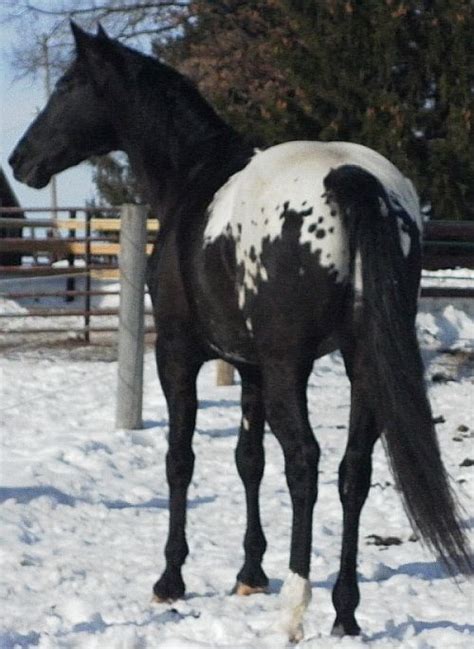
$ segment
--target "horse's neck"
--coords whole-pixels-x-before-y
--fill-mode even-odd
[[[166,69],[162,78],[158,63],[154,74],[150,74],[150,85],[161,79],[155,90],[148,88],[149,98],[142,101],[142,114],[129,116],[123,135],[123,145],[129,157],[132,167],[147,200],[162,220],[173,219],[186,212],[191,216],[211,201],[214,194],[229,177],[245,165],[253,150],[233,128],[226,124],[195,88]],[[136,101],[129,109],[135,111]]]
[[[183,147],[176,151],[168,151],[164,154],[155,154],[152,147],[146,146],[129,153],[132,168],[138,180],[145,198],[163,224],[184,216],[191,217],[205,208],[212,200],[215,193],[226,181],[230,176],[242,168],[250,158],[253,148],[249,145],[232,130],[228,129],[219,134],[196,143],[187,150]]]

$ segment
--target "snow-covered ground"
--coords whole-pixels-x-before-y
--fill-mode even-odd
[[[117,363],[98,351],[93,360],[85,360],[80,348],[45,348],[29,345],[2,350],[0,357],[1,546],[0,595],[0,649],[33,647],[75,649],[277,649],[288,645],[278,628],[278,592],[287,573],[291,510],[284,477],[281,450],[269,432],[266,436],[266,467],[261,499],[263,522],[269,545],[263,566],[271,579],[271,593],[242,598],[229,594],[242,561],[242,539],[245,521],[244,494],[233,460],[239,421],[239,386],[216,388],[213,363],[204,367],[199,380],[200,407],[195,438],[196,468],[189,495],[188,536],[190,552],[184,571],[188,596],[172,606],[151,603],[151,588],[162,569],[168,517],[165,466],[167,418],[164,399],[157,381],[151,349],[145,356],[144,431],[113,431]],[[466,649],[474,645],[473,586],[462,576],[454,583],[412,535],[380,445],[376,448],[371,492],[362,517],[359,565],[361,600],[357,616],[364,633],[362,637],[337,639],[329,635],[334,617],[330,591],[336,577],[341,534],[341,513],[337,493],[337,468],[344,449],[349,408],[349,388],[340,357],[335,354],[316,362],[308,391],[312,424],[322,448],[319,498],[315,514],[311,580],[313,597],[305,618],[305,639],[300,646],[317,649],[340,648]],[[474,527],[473,505],[474,465],[474,422],[473,403],[474,321],[468,304],[422,303],[418,322],[427,364],[427,379],[444,459],[466,513],[467,526]],[[375,545],[371,535],[398,537],[400,545]],[[439,354],[448,345],[452,353]]]

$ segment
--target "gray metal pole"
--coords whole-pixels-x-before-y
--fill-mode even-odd
[[[116,429],[138,429],[143,427],[142,418],[143,368],[144,340],[144,295],[146,260],[147,220],[147,211],[145,207],[127,204],[121,208],[120,254],[119,258],[120,276],[120,297],[118,347],[118,385],[117,390]]]

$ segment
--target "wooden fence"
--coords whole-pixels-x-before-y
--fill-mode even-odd
[[[80,328],[12,330],[0,328],[0,333],[32,333],[81,331],[88,342],[92,332],[116,331],[117,327],[91,327],[91,318],[97,316],[120,316],[116,428],[140,428],[142,424],[142,401],[144,312],[143,308],[145,261],[144,249],[150,253],[151,243],[147,241],[147,235],[155,236],[158,226],[158,222],[146,218],[146,209],[133,206],[123,206],[121,220],[118,210],[102,210],[83,208],[57,209],[52,219],[15,219],[18,208],[0,208],[8,216],[0,218],[0,228],[21,227],[22,237],[0,237],[0,252],[15,252],[21,255],[25,263],[21,266],[0,266],[0,279],[24,278],[28,280],[27,289],[2,291],[0,280],[0,296],[14,300],[59,298],[69,303],[84,297],[83,307],[54,308],[31,307],[24,313],[0,311],[0,320],[22,317],[80,316],[84,318],[84,326]],[[424,266],[428,269],[441,269],[455,266],[474,268],[474,223],[430,222],[426,227]],[[92,308],[91,298],[119,294],[118,290],[93,289],[92,280],[99,278],[118,279],[119,273],[117,262],[119,255],[121,275],[120,308]],[[474,288],[437,287],[423,287],[422,296],[433,297],[474,297]],[[66,282],[63,290],[31,290],[31,285],[40,278],[63,276]],[[218,384],[232,384],[233,368],[220,361],[217,376]],[[75,282],[80,276],[85,279],[84,288],[78,289]],[[43,212],[47,210],[21,210],[25,212]],[[65,212],[66,218],[57,218]],[[83,219],[76,218],[82,212]]]
[[[106,296],[118,296],[119,290],[101,287],[101,280],[119,280],[118,257],[120,250],[120,208],[66,208],[50,209],[0,208],[0,231],[20,227],[22,237],[0,237],[0,252],[22,254],[23,262],[22,266],[0,266],[0,297],[15,300],[50,300],[58,297],[56,306],[29,306],[27,313],[5,311],[0,313],[0,334],[18,333],[18,329],[2,327],[2,322],[33,316],[40,318],[74,316],[82,318],[83,327],[21,329],[21,335],[53,332],[69,332],[82,333],[88,342],[92,333],[116,331],[117,327],[92,325],[92,319],[118,315],[118,308],[93,307],[94,300]],[[424,267],[431,270],[458,267],[474,268],[474,222],[433,221],[426,224],[424,247]],[[422,297],[474,297],[474,286],[458,288],[451,286],[423,286]],[[64,288],[45,289],[40,278],[64,277]],[[158,227],[157,219],[147,219],[148,240],[147,249],[149,253]],[[29,280],[25,282],[1,281],[21,278]],[[45,213],[53,214],[53,218],[36,217]],[[14,283],[14,288],[6,289],[2,287]],[[17,218],[27,212],[30,218]]]
[[[118,256],[120,252],[120,208],[59,208],[55,210],[34,208],[20,210],[34,215],[46,212],[52,213],[54,218],[16,218],[20,208],[0,208],[0,230],[15,227],[22,227],[22,237],[0,237],[0,253],[6,251],[22,254],[22,266],[0,266],[0,297],[21,302],[37,300],[47,302],[57,297],[55,306],[41,307],[29,306],[27,313],[4,311],[0,313],[0,334],[19,334],[23,335],[54,332],[59,333],[73,332],[83,334],[86,341],[90,340],[91,333],[103,333],[116,331],[118,326],[104,326],[92,325],[92,319],[119,315],[118,307],[108,308],[93,306],[93,301],[102,297],[119,295],[118,288],[109,289],[102,286],[105,281],[119,280]],[[32,316],[41,318],[58,317],[81,317],[84,326],[46,328],[6,328],[1,326],[3,322]],[[158,228],[157,219],[146,219],[149,238],[146,249],[149,254]],[[57,278],[54,288],[44,288],[45,278]],[[57,283],[63,279],[62,289]]]

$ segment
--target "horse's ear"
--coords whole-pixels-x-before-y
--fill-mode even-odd
[[[115,62],[116,57],[113,51],[112,41],[107,35],[104,29],[99,25],[97,36],[90,34],[81,29],[77,24],[71,21],[71,28],[75,40],[77,55],[86,66],[98,89],[104,83],[105,73],[110,66],[112,58]]]
[[[77,54],[79,55],[84,54],[90,45],[93,38],[92,36],[80,28],[75,22],[71,20],[70,23],[71,30],[73,34],[75,42]]]
[[[102,26],[101,23],[98,23],[97,32],[97,38],[101,39],[102,40],[109,40],[109,36],[108,35]]]

